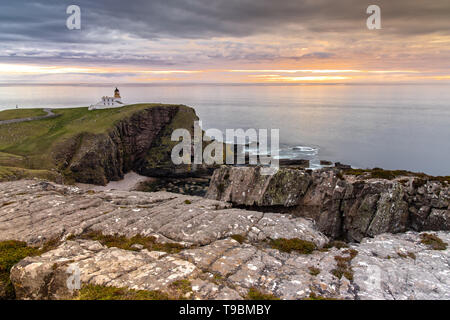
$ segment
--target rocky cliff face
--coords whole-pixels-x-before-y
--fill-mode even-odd
[[[78,290],[66,284],[77,269],[82,286],[95,285],[142,290],[156,290],[170,295],[177,281],[184,281],[184,298],[205,299],[244,299],[251,289],[283,299],[324,298],[351,299],[450,299],[450,281],[449,273],[450,250],[446,245],[450,242],[450,232],[435,232],[429,235],[412,232],[396,235],[386,234],[364,239],[358,244],[328,244],[328,238],[316,229],[310,220],[285,214],[250,211],[232,208],[229,203],[197,197],[162,192],[154,193],[130,192],[84,192],[76,188],[45,182],[23,180],[14,182],[0,183],[0,240],[20,240],[32,245],[41,245],[51,240],[55,248],[41,255],[24,258],[11,269],[10,277],[18,299],[69,299],[77,296]],[[153,247],[138,245],[127,246],[135,235],[141,240],[150,238],[158,243]],[[90,239],[82,236],[92,231],[112,236],[105,243],[104,238]],[[179,250],[164,252],[161,243]],[[278,203],[283,203],[292,197],[274,197]],[[440,241],[438,247],[431,246],[425,239]],[[290,240],[301,246],[288,246]],[[274,238],[283,245],[273,245]],[[264,201],[271,203],[269,195]]]
[[[340,170],[332,168],[313,171],[283,168],[274,176],[261,176],[258,167],[230,167],[224,166],[214,172],[206,198],[227,201],[239,206],[246,206],[258,210],[275,210],[313,219],[321,231],[333,238],[343,238],[350,241],[360,241],[363,237],[372,236],[387,232],[392,233],[404,232],[408,230],[422,231],[427,230],[450,230],[449,186],[446,182],[426,180],[422,177],[401,176],[392,180],[358,177],[343,174]]]
[[[198,119],[193,109],[182,106],[162,106],[160,107],[153,107],[136,112],[128,118],[120,120],[106,134],[81,134],[60,146],[59,151],[55,156],[57,162],[62,163],[61,168],[65,175],[78,182],[103,185],[112,180],[120,180],[126,172],[133,170],[142,174],[149,174],[151,169],[157,171],[164,168],[174,172],[175,168],[170,166],[170,148],[174,143],[169,141],[173,128],[185,128],[192,131],[194,123]],[[164,150],[160,150],[161,139],[167,140]],[[180,171],[186,171],[187,167],[180,167]],[[150,158],[157,158],[153,161],[149,161]]]

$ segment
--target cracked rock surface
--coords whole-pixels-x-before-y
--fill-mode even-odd
[[[0,184],[0,240],[12,239],[25,241],[31,245],[39,245],[50,239],[61,238],[61,244],[55,249],[38,256],[25,258],[12,268],[11,277],[18,299],[67,299],[77,294],[67,284],[74,271],[78,269],[82,285],[93,284],[143,290],[157,290],[170,293],[171,284],[178,280],[188,280],[192,288],[188,298],[203,299],[244,299],[251,287],[283,299],[307,299],[311,293],[326,298],[349,299],[450,299],[450,249],[433,250],[421,242],[421,233],[381,234],[371,238],[364,238],[359,244],[350,244],[349,248],[317,250],[310,254],[288,253],[271,248],[265,240],[280,238],[298,238],[313,242],[321,249],[329,239],[314,228],[314,223],[309,220],[284,214],[255,212],[232,208],[225,202],[162,192],[152,193],[110,191],[94,193],[82,191],[76,188],[36,181],[18,181]],[[155,236],[160,242],[178,242],[186,247],[178,253],[169,253],[138,248],[134,251],[104,246],[97,241],[76,239],[66,240],[69,235],[77,235],[90,230],[95,230],[110,234]],[[450,244],[450,233],[446,231],[432,232],[445,242]],[[229,236],[238,234],[244,236],[245,241],[240,243]]]

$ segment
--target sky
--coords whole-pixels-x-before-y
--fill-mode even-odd
[[[270,83],[450,83],[450,0],[444,0],[244,0],[62,0],[0,0],[0,84],[22,83]],[[67,7],[73,4],[81,8],[81,30],[70,30],[66,27]],[[381,29],[369,30],[366,25],[368,5],[378,5],[381,10]]]

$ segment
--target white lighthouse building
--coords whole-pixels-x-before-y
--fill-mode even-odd
[[[94,110],[111,108],[120,107],[126,105],[122,102],[119,89],[117,87],[114,92],[114,97],[103,96],[101,101],[96,104],[89,106],[89,110]]]

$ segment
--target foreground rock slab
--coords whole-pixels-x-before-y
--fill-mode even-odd
[[[311,296],[338,299],[450,299],[450,250],[436,251],[421,243],[419,234],[410,232],[402,235],[382,235],[364,241],[347,249],[331,249],[325,252],[317,251],[309,255],[281,252],[249,243],[241,244],[229,237],[195,249],[190,249],[174,254],[144,250],[137,252],[105,247],[94,241],[82,240],[68,241],[56,249],[37,257],[25,258],[12,269],[11,276],[19,299],[67,299],[76,296],[76,290],[70,290],[67,284],[75,269],[79,271],[81,285],[92,284],[143,290],[157,290],[170,293],[171,284],[178,280],[189,281],[191,289],[186,297],[198,299],[244,299],[251,287],[284,299],[303,299]],[[353,277],[336,277],[335,270],[339,268],[337,257],[344,258],[349,257],[349,252],[358,253],[350,261],[347,267]],[[445,241],[450,242],[450,233],[440,232],[436,234]]]
[[[96,192],[83,191],[77,188],[30,180],[0,183],[0,240],[19,240],[38,245],[56,238],[66,239],[69,235],[75,236],[88,231],[100,231],[104,234],[117,234],[129,237],[139,234],[145,236],[154,236],[162,242],[180,242],[187,246],[196,245],[204,245],[237,234],[244,236],[253,241],[260,241],[270,238],[298,238],[313,242],[320,247],[328,241],[327,237],[314,228],[314,223],[304,218],[295,218],[288,215],[256,212],[230,208],[230,204],[198,197],[162,192],[151,193],[118,191]]]

